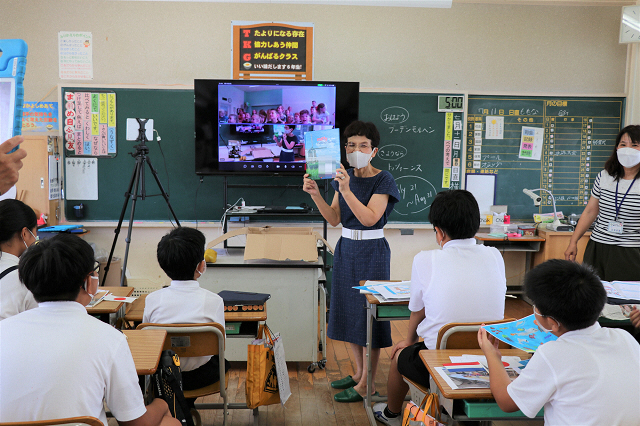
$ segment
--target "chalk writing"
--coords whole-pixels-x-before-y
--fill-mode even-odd
[[[385,160],[392,161],[396,161],[406,156],[407,154],[407,149],[403,146],[395,144],[391,144],[380,147],[377,155],[380,159]]]
[[[429,127],[428,128],[416,126],[404,126],[402,125],[398,127],[394,126],[390,126],[389,129],[390,133],[407,133],[411,132],[416,133],[432,133],[435,131],[433,128]]]
[[[400,193],[401,200],[395,206],[394,211],[402,215],[408,215],[417,213],[427,209],[431,204],[437,192],[435,188],[430,182],[423,178],[418,176],[409,175],[399,177],[395,179]]]
[[[405,108],[398,106],[392,106],[387,108],[386,108],[380,113],[380,117],[383,122],[387,124],[399,124],[403,123],[407,121],[409,117],[409,112]]]

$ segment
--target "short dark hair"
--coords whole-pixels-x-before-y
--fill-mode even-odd
[[[325,108],[325,104],[323,103],[319,103],[321,104],[318,104],[316,108]]]
[[[310,115],[309,110],[304,109],[300,111],[299,114],[302,115]]]
[[[344,136],[345,140],[353,136],[363,136],[370,140],[372,147],[378,147],[380,140],[380,135],[378,130],[374,123],[370,122],[365,122],[358,120],[351,122],[345,129],[344,132]]]
[[[558,259],[551,259],[539,265],[533,269],[525,276],[524,283],[525,294],[533,303],[540,314],[554,318],[558,321],[568,330],[578,330],[591,326],[596,322],[602,311],[606,302],[606,292],[600,280],[595,272],[589,265]]]
[[[20,279],[31,292],[37,302],[54,301],[72,301],[76,299],[81,288],[84,284],[87,275],[93,271],[95,263],[93,248],[85,241],[76,235],[62,233],[44,240],[28,248],[20,258],[18,271]]]
[[[633,142],[640,143],[640,125],[630,125],[623,128],[618,134],[616,138],[616,142],[614,146],[613,151],[609,158],[605,163],[604,168],[610,176],[614,177],[617,180],[624,178],[625,172],[617,157],[617,150],[621,140],[626,133]],[[636,178],[640,177],[640,169],[636,175]]]
[[[0,201],[0,244],[8,241],[12,239],[16,233],[20,233],[25,227],[31,230],[37,226],[37,218],[33,209],[21,201],[13,199],[7,199]]]
[[[452,239],[460,239],[473,238],[479,229],[480,223],[480,215],[478,203],[472,193],[466,190],[447,190],[437,194],[430,207],[429,216],[429,221],[434,227],[438,227]]]
[[[173,280],[193,280],[195,271],[198,264],[204,260],[204,255],[206,240],[202,232],[196,229],[187,227],[177,227],[162,237],[157,247],[157,260],[164,272]]]

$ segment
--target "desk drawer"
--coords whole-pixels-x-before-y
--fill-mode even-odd
[[[383,305],[379,305],[377,309],[377,318],[390,318],[405,317],[409,319],[411,312],[406,305],[391,305],[387,306]]]
[[[495,401],[486,401],[464,400],[464,411],[469,419],[480,418],[485,418],[516,417],[527,418],[520,410],[512,413],[506,413],[500,409]],[[541,409],[539,413],[535,416],[542,418],[544,413],[544,409]]]

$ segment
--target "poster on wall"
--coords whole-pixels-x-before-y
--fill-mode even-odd
[[[70,80],[93,80],[92,44],[92,32],[84,32],[61,31],[58,34],[59,58],[59,78]]]
[[[232,79],[271,78],[287,78],[301,80],[312,80],[313,72],[313,23],[292,23],[232,21]]]
[[[63,92],[63,107],[62,118],[64,131],[65,153],[67,157],[73,156],[96,157],[115,157],[117,153],[116,128],[116,94],[112,92],[67,92]]]

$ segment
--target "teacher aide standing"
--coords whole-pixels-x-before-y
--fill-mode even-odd
[[[640,279],[640,125],[629,125],[621,130],[616,139],[616,144],[613,152],[596,178],[591,193],[591,197],[580,218],[565,253],[565,260],[575,260],[577,252],[577,243],[595,220],[595,225],[585,250],[583,262],[592,266],[602,280],[609,281],[617,280],[636,281]]]
[[[331,382],[332,388],[344,390],[333,397],[337,402],[353,402],[362,401],[362,396],[366,391],[366,330],[367,320],[365,306],[365,296],[351,287],[359,285],[359,280],[390,280],[390,248],[383,231],[389,215],[401,197],[391,173],[373,167],[370,162],[377,153],[381,136],[374,124],[369,122],[355,121],[344,130],[347,160],[353,169],[346,170],[342,165],[338,168],[336,177],[331,183],[336,192],[330,206],[319,193],[317,182],[304,176],[303,190],[310,194],[323,217],[333,226],[342,225],[342,236],[337,243],[335,251],[328,330],[328,338],[350,343],[356,362],[356,374]],[[381,348],[392,346],[390,326],[388,321],[380,322],[374,321],[372,344],[372,390],[375,385],[375,374]]]

